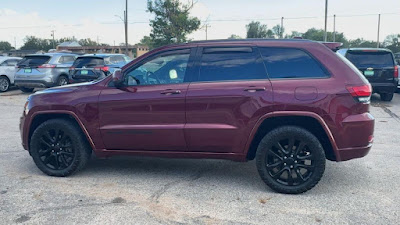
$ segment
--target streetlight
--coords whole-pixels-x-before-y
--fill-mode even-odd
[[[128,55],[128,12],[127,14],[128,10],[128,0],[126,0],[126,10],[124,12],[124,18],[120,17],[122,16],[116,15],[115,16],[119,18],[120,18],[123,23],[124,21],[125,35],[125,43],[126,51],[126,55]]]

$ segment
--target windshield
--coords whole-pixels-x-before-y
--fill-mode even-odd
[[[394,62],[393,58],[392,53],[384,51],[348,51],[346,55],[346,56],[355,66],[359,68],[366,67],[390,67],[394,66]]]
[[[102,58],[92,57],[81,57],[76,59],[73,65],[73,67],[80,68],[84,67],[82,66],[89,67],[94,67],[104,65],[104,60]]]

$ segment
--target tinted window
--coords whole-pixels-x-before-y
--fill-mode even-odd
[[[46,56],[45,55],[41,56],[25,56],[18,64],[18,66],[38,66],[44,64],[48,62],[50,58],[50,56]]]
[[[104,60],[102,58],[92,57],[78,57],[75,61],[73,65],[73,67],[75,67],[80,68],[84,66],[87,67],[95,67],[100,65],[104,65]]]
[[[141,85],[169,84],[174,83],[183,83],[189,57],[189,53],[182,53],[178,54],[173,54],[161,56],[155,58],[147,62],[135,69],[129,72],[125,78],[125,81],[128,86]]]
[[[359,68],[362,67],[387,67],[394,66],[394,62],[392,54],[393,53],[381,51],[348,51],[346,55],[346,56],[355,66]]]
[[[18,64],[19,60],[15,59],[9,59],[11,60],[7,60],[7,65],[10,66],[16,66]]]
[[[261,61],[259,56],[256,51],[249,47],[242,47],[238,48],[205,48],[203,52],[201,63],[200,73],[199,77],[199,81],[212,81],[235,80],[267,79],[266,73],[263,65]]]
[[[266,65],[267,71],[270,78],[308,78],[327,77],[328,73],[322,67],[318,62],[307,53],[302,50],[289,48],[260,48],[261,53],[264,61]]]

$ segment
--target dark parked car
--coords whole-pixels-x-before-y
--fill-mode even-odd
[[[70,67],[76,58],[76,54],[66,53],[47,53],[43,54],[26,55],[18,64],[15,75],[15,84],[24,92],[32,92],[36,88],[46,88],[56,86],[60,86],[68,84],[68,72]]]
[[[27,101],[20,125],[23,147],[28,150],[39,169],[50,176],[68,176],[83,168],[88,161],[92,152],[99,157],[107,157],[117,155],[137,155],[157,157],[178,157],[227,159],[244,162],[255,159],[259,174],[265,183],[278,192],[289,193],[302,193],[314,187],[324,174],[326,160],[343,161],[366,156],[373,143],[374,119],[369,112],[371,86],[356,68],[345,58],[336,54],[321,43],[305,40],[241,40],[196,42],[159,48],[139,57],[110,76],[98,81],[48,89],[31,95]]]
[[[398,82],[398,67],[395,61],[393,53],[389,49],[373,48],[352,48],[348,49],[342,49],[337,52],[343,55],[350,61],[359,69],[372,85],[373,92],[378,93],[383,101],[391,101],[397,88]]]
[[[69,71],[70,79],[69,77],[71,83],[75,83],[91,81],[103,78],[113,73],[117,69],[119,69],[126,64],[131,60],[122,54],[88,54],[79,57],[76,59]]]

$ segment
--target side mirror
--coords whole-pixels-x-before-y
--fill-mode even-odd
[[[120,87],[123,85],[123,75],[121,71],[122,70],[115,70],[113,74],[112,75],[112,79],[114,83],[115,87],[119,88]]]

